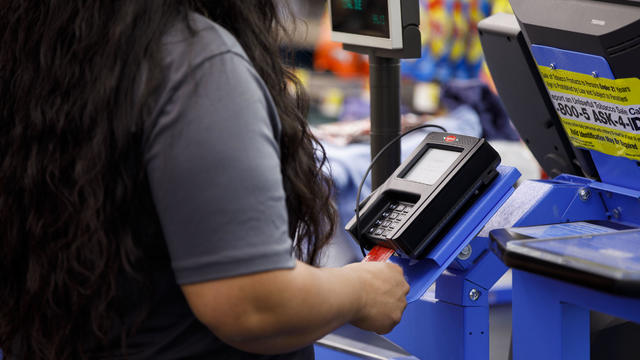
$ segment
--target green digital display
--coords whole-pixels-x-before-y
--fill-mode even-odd
[[[389,24],[388,19],[389,15],[388,0],[331,0],[332,24],[333,31],[368,36],[384,38],[390,38]]]

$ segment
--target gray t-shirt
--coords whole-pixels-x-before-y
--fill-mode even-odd
[[[279,148],[280,124],[275,107],[266,87],[237,41],[224,29],[201,16],[193,15],[191,20],[195,35],[182,24],[170,31],[163,42],[167,78],[159,96],[158,105],[149,123],[145,125],[144,158],[152,197],[158,214],[164,237],[171,262],[154,270],[152,282],[154,294],[148,317],[128,341],[129,359],[262,359],[306,359],[314,357],[311,346],[295,353],[274,357],[263,357],[238,351],[221,342],[192,315],[178,285],[188,284],[271,270],[292,268],[296,265],[289,236]]]
[[[165,47],[169,79],[152,122],[146,130],[144,152],[149,181],[178,284],[185,284],[294,266],[289,235],[279,149],[280,124],[276,110],[266,87],[236,40],[221,27],[200,16],[192,16],[195,35],[182,31],[174,31],[167,36]]]

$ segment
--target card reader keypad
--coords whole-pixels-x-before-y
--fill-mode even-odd
[[[378,238],[386,238],[401,225],[403,221],[408,215],[414,204],[397,202],[393,202],[387,206],[379,216],[373,223],[368,232],[370,236]]]

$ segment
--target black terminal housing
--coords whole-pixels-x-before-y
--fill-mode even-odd
[[[462,214],[472,198],[496,177],[500,156],[484,139],[452,134],[435,132],[429,134],[417,148],[375,192],[359,206],[359,226],[354,216],[346,226],[347,231],[367,249],[377,245],[394,249],[412,258],[420,259],[426,256]],[[430,149],[438,149],[458,153],[457,157],[433,184],[425,184],[404,178]]]

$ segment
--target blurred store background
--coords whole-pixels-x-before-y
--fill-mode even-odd
[[[503,164],[515,166],[523,173],[522,179],[537,179],[545,175],[514,129],[492,84],[491,78],[484,61],[477,28],[479,21],[495,12],[512,12],[508,0],[420,0],[422,43],[422,58],[401,61],[402,80],[401,100],[403,130],[427,123],[439,124],[451,132],[487,138],[501,154]],[[336,185],[336,199],[343,226],[353,215],[357,186],[370,162],[369,139],[368,57],[342,50],[342,45],[331,41],[327,2],[322,0],[286,0],[294,14],[289,24],[282,53],[306,87],[311,101],[309,120],[315,134],[321,141],[327,153],[330,171]],[[360,253],[353,241],[336,239],[326,258],[327,265],[338,265],[357,260]],[[426,134],[419,132],[402,140],[403,156],[407,156]],[[367,181],[363,196],[370,190]],[[339,231],[337,237],[348,236]]]
[[[542,178],[546,176],[513,127],[494,88],[483,58],[477,27],[479,21],[496,12],[512,12],[508,0],[420,0],[421,13],[422,55],[420,59],[401,61],[402,85],[401,95],[403,128],[408,129],[426,123],[441,125],[451,132],[487,138],[501,155],[503,164],[517,167],[523,175],[521,180]],[[341,228],[354,214],[356,190],[370,160],[369,135],[368,60],[366,56],[344,51],[341,44],[331,41],[329,20],[326,0],[287,0],[297,19],[291,21],[283,54],[304,84],[310,96],[311,104],[309,123],[326,150],[330,171],[336,186],[336,201],[340,214],[342,225],[323,257],[324,266],[337,266],[359,260],[361,256],[359,248]],[[492,290],[491,327],[491,359],[505,359],[509,351],[511,310],[508,298],[501,299],[502,288],[510,289],[510,271]],[[407,136],[402,142],[403,156],[407,156],[426,134],[420,132]],[[363,192],[363,198],[370,190],[368,181]]]

